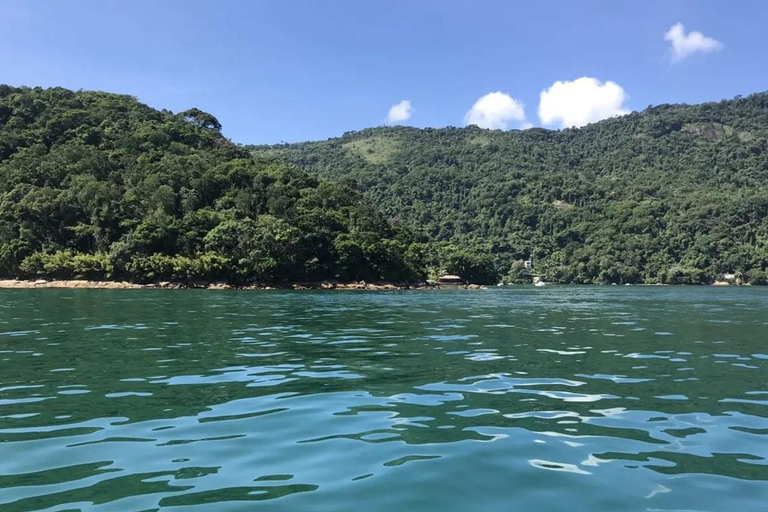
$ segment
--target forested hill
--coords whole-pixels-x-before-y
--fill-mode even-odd
[[[513,281],[530,281],[521,262],[532,254],[535,272],[555,282],[707,283],[726,273],[740,273],[752,283],[764,283],[768,257],[768,93],[696,106],[666,105],[584,127],[556,132],[539,129],[505,132],[470,128],[420,129],[400,127],[369,129],[327,141],[245,149],[222,137],[216,117],[196,109],[175,114],[150,108],[131,97],[98,92],[0,86],[0,277],[24,277],[251,282],[264,283],[326,279],[399,281],[420,279],[424,270],[457,272],[471,281],[492,282],[503,276]]]
[[[219,123],[212,115],[193,109],[177,114],[151,109],[131,97],[97,92],[75,92],[63,89],[16,88],[0,84],[0,277],[32,277],[196,281],[226,280],[237,283],[267,283],[323,279],[408,281],[421,278],[423,248],[404,227],[393,226],[348,183],[326,183],[291,167],[252,154],[221,136]]]
[[[576,129],[561,130],[490,131],[475,127],[434,129],[398,127],[368,129],[326,141],[251,148],[257,154],[276,155],[322,178],[353,178],[388,216],[425,228],[432,238],[474,253],[479,261],[489,254],[496,269],[514,279],[525,279],[521,261],[532,254],[536,271],[549,280],[563,282],[635,282],[692,283],[711,282],[724,273],[742,273],[754,283],[764,282],[768,258],[768,92],[742,98],[698,105],[663,105]]]

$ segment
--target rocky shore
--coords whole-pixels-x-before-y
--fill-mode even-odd
[[[290,283],[279,285],[257,285],[237,286],[222,282],[205,283],[201,282],[162,282],[141,284],[124,281],[57,280],[25,280],[7,279],[0,281],[0,289],[27,289],[50,288],[87,289],[211,289],[216,290],[233,289],[256,290],[290,289],[301,290],[399,290],[422,289],[439,289],[440,285],[433,285],[422,283],[403,284],[355,282],[349,283],[331,282],[327,281],[323,282]],[[480,289],[479,285],[466,285],[467,289]]]

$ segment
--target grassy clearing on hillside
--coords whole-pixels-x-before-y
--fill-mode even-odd
[[[374,136],[365,139],[357,140],[343,144],[342,147],[350,153],[360,157],[373,164],[381,164],[389,162],[399,150],[400,142],[392,137],[382,136]]]

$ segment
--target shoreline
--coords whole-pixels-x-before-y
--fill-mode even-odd
[[[43,289],[47,288],[70,289],[198,289],[221,290],[384,290],[423,290],[440,289],[440,286],[421,283],[402,284],[354,282],[345,283],[332,281],[314,282],[301,282],[270,285],[234,285],[224,282],[191,282],[187,283],[166,281],[151,283],[137,283],[126,281],[59,280],[40,279],[36,280],[0,279],[0,289]],[[467,285],[462,288],[473,289],[480,289],[480,285]]]
[[[295,282],[267,285],[235,285],[224,282],[177,282],[165,281],[149,283],[138,283],[127,281],[114,281],[75,279],[70,280],[46,279],[29,280],[19,279],[0,279],[0,290],[7,289],[197,289],[220,290],[365,290],[373,291],[392,290],[435,290],[452,289],[487,290],[491,285],[466,284],[460,285],[453,284],[445,285],[429,283],[409,283],[411,284],[380,282],[375,283],[323,281],[319,282]],[[740,284],[721,282],[717,282],[707,285],[677,285],[682,286],[737,287],[752,286],[748,283]],[[639,283],[632,286],[675,286],[666,284],[653,284]],[[586,286],[602,286],[594,284]],[[516,286],[526,286],[524,283]],[[567,283],[559,286],[569,286]]]

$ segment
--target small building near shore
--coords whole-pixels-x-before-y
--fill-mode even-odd
[[[724,273],[719,281],[718,279],[715,284],[719,284],[724,285],[722,284],[735,285],[742,285],[743,283],[742,275],[739,273]]]
[[[460,276],[456,275],[447,274],[439,277],[436,282],[441,285],[464,285],[464,280]]]

